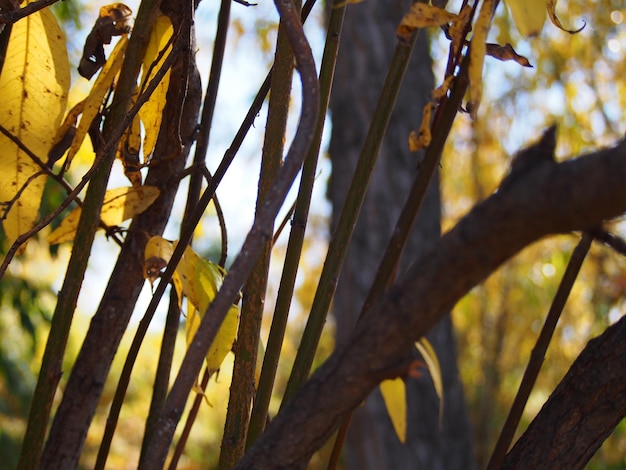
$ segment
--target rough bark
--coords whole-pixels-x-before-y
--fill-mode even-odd
[[[529,427],[506,457],[503,468],[508,469],[550,469],[557,468],[582,469],[595,453],[606,438],[626,415],[626,316],[609,328],[601,336],[590,341]]]
[[[375,303],[349,337],[326,361],[273,421],[259,440],[248,452],[237,468],[301,468],[337,428],[352,410],[357,407],[382,380],[397,373],[400,365],[405,365],[414,341],[430,330],[470,290],[523,248],[547,235],[595,228],[603,221],[621,215],[626,209],[626,142],[615,147],[558,164],[546,164],[531,168],[504,190],[497,192],[478,205],[418,259],[379,302]]]
[[[178,96],[183,78],[182,56],[173,66],[163,123],[148,175],[144,184],[158,187],[161,191],[159,197],[145,212],[134,218],[100,304],[94,316],[72,371],[65,391],[52,425],[42,458],[42,468],[72,468],[76,467],[85,438],[99,400],[114,357],[144,283],[143,272],[143,251],[149,236],[162,234],[168,221],[182,172],[196,128],[201,94],[199,76],[192,61],[193,70],[189,70],[189,88],[186,100],[170,100],[170,94]],[[182,106],[184,106],[180,134],[184,148],[178,148],[178,139],[171,136]]]
[[[429,377],[407,380],[407,389],[409,410],[407,443],[403,446],[396,437],[380,394],[376,392],[355,412],[346,441],[345,454],[348,468],[361,469],[444,468],[472,469],[471,434],[456,365],[456,349],[450,320],[447,316],[428,337],[437,352],[442,368],[445,393],[444,416],[441,428],[438,415],[439,402]],[[418,167],[419,155],[409,153],[407,142],[410,131],[419,127],[423,108],[434,85],[427,35],[423,31],[419,38],[385,138],[366,198],[339,281],[334,303],[338,343],[344,341],[352,331]],[[329,150],[332,159],[333,169],[329,187],[335,222],[340,212],[387,70],[396,42],[396,27],[410,3],[401,1],[387,2],[364,2],[347,9],[331,103],[333,130]],[[440,205],[438,175],[435,175],[408,243],[400,272],[406,268],[408,261],[422,254],[440,237]]]

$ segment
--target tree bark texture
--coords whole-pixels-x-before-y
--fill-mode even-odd
[[[610,327],[599,337],[592,340],[582,352],[536,418],[506,457],[503,468],[508,469],[551,469],[555,468],[582,469],[595,453],[606,438],[626,415],[626,315],[614,325]]]
[[[439,401],[428,373],[423,378],[407,380],[408,412],[407,444],[401,444],[393,429],[380,394],[377,390],[354,414],[345,445],[346,468],[371,470],[412,468],[447,469],[472,469],[471,434],[456,363],[455,343],[450,319],[446,316],[428,336],[436,351],[442,368],[444,387],[443,422],[439,424]],[[423,108],[434,85],[427,33],[421,31],[379,156],[339,281],[334,303],[338,343],[344,342],[352,331],[413,180],[417,172],[420,155],[410,153],[407,145],[409,132],[419,127]],[[337,222],[384,79],[396,42],[396,27],[411,3],[397,0],[392,2],[364,2],[350,6],[346,13],[331,103],[333,128],[329,151],[333,167],[329,188],[329,195],[333,205],[333,227]],[[440,237],[440,205],[438,175],[434,175],[419,216],[408,242],[399,272],[434,243]]]
[[[617,146],[560,163],[545,163],[528,169],[513,182],[474,207],[458,224],[428,248],[400,277],[393,287],[367,311],[347,340],[343,341],[272,422],[236,468],[241,469],[273,469],[302,468],[347,417],[372,391],[383,379],[398,375],[398,366],[407,364],[414,342],[433,328],[464,295],[522,249],[548,235],[593,229],[604,221],[622,215],[626,209],[626,141]],[[598,407],[612,397],[599,396]]]

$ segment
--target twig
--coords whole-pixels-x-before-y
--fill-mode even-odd
[[[311,144],[319,107],[319,91],[314,62],[309,45],[303,32],[299,13],[294,7],[290,0],[277,0],[276,4],[278,8],[295,55],[302,82],[302,109],[299,125],[279,176],[268,197],[258,212],[252,227],[221,288],[205,314],[196,334],[185,356],[179,373],[172,387],[161,416],[159,428],[149,447],[148,458],[144,468],[157,468],[163,465],[176,425],[179,420],[186,400],[200,369],[205,356],[229,308],[237,297],[241,286],[250,273],[263,246],[271,237],[271,227],[274,219],[299,170]]]
[[[584,232],[570,259],[556,293],[542,329],[535,345],[531,353],[530,359],[508,416],[499,437],[486,470],[495,470],[500,469],[512,440],[526,404],[544,360],[546,352],[565,304],[585,258],[589,250],[593,237],[590,233]]]
[[[25,7],[15,10],[0,14],[0,24],[14,23],[23,18],[29,15],[45,8],[55,3],[60,0],[40,0],[27,4]]]

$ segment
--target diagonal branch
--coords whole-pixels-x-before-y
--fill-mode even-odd
[[[615,147],[559,164],[540,165],[525,172],[515,183],[496,193],[478,205],[406,272],[381,300],[373,304],[345,345],[335,351],[327,361],[276,418],[239,464],[238,469],[259,468],[301,468],[336,429],[352,409],[362,402],[376,385],[407,359],[414,341],[421,337],[438,321],[471,289],[524,247],[550,234],[589,229],[599,225],[603,221],[617,216],[626,211],[626,142]]]
[[[606,438],[626,415],[626,340],[626,316],[610,327],[600,336],[590,341],[524,434],[508,454],[502,468],[507,469],[544,469],[557,468],[582,469],[595,453]]]

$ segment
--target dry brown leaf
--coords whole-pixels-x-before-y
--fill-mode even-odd
[[[586,23],[583,19],[583,25],[579,29],[575,30],[566,29],[562,24],[557,16],[555,11],[556,5],[556,0],[546,0],[546,6],[549,18],[553,24],[563,31],[571,34],[575,34],[583,30],[586,26]]]
[[[503,61],[507,61],[512,60],[525,67],[533,67],[530,63],[527,58],[518,54],[514,49],[510,43],[508,43],[504,46],[499,45],[491,43],[486,43],[486,54],[499,60]]]
[[[443,84],[434,90],[431,94],[431,99],[436,102],[441,101],[447,94],[450,88],[451,83],[454,79],[454,75],[450,75],[444,80]]]
[[[413,3],[408,11],[402,19],[397,29],[397,36],[402,40],[408,41],[415,29],[438,26],[450,23],[458,19],[457,15],[449,12],[444,9],[423,3]]]
[[[423,109],[423,116],[419,131],[412,131],[409,136],[409,148],[411,152],[415,152],[427,147],[430,144],[432,137],[430,128],[432,111],[435,106],[433,102],[428,102]]]
[[[453,21],[448,31],[448,34],[452,42],[453,57],[457,57],[458,53],[465,41],[466,27],[471,18],[472,8],[468,3],[461,10],[458,16],[458,20]],[[467,32],[468,32],[472,29],[470,28]]]
[[[485,0],[481,7],[479,15],[476,21],[470,48],[470,56],[469,73],[470,87],[469,91],[470,95],[470,103],[468,103],[468,110],[470,110],[470,115],[474,120],[477,116],[477,112],[482,96],[482,75],[485,53],[486,55],[486,41],[487,35],[490,29],[493,10],[493,0]]]
[[[93,28],[86,39],[83,53],[78,70],[81,76],[89,79],[103,66],[106,61],[104,49],[104,44],[110,44],[113,36],[118,36],[129,33],[132,28],[132,10],[127,6],[122,3],[115,3],[101,7],[99,17],[96,21]]]

